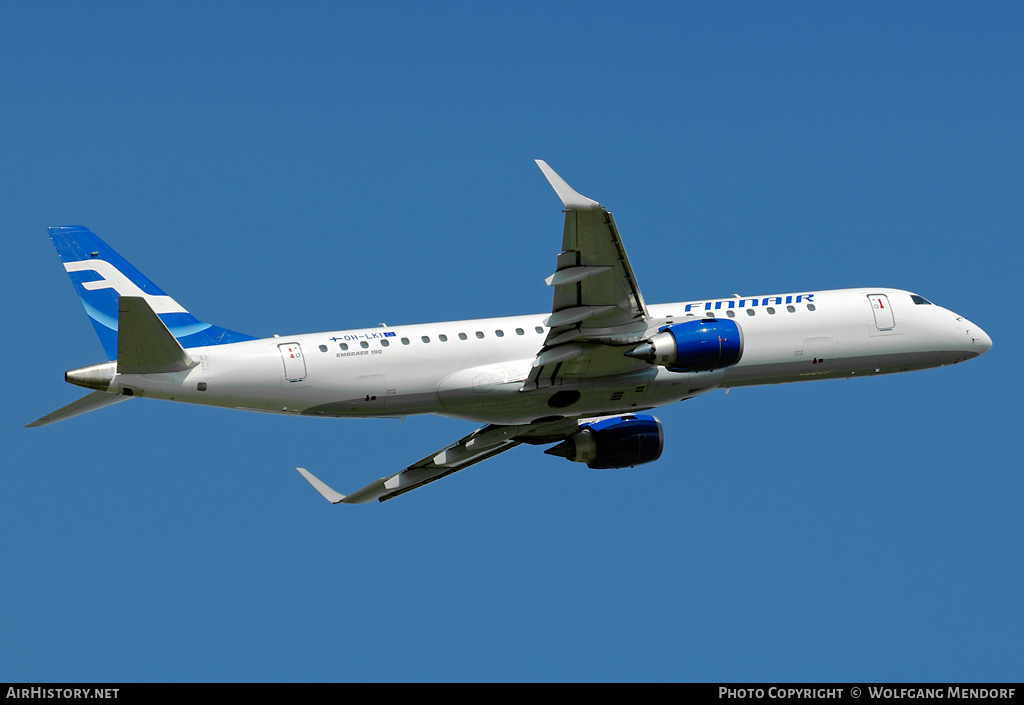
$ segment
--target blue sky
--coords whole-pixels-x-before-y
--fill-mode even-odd
[[[1018,3],[582,3],[164,4],[8,3],[0,23],[0,221],[9,256],[2,287],[9,356],[2,432],[0,681],[402,681],[411,680],[929,681],[1018,680],[1024,672],[1019,374],[1016,368],[1024,207],[1024,8]],[[629,470],[595,472],[525,446],[384,505],[329,507],[293,469],[304,464],[344,491],[395,471],[469,432],[471,424],[428,416],[397,421],[298,419],[136,400],[40,430],[21,426],[83,394],[61,380],[65,370],[103,360],[103,352],[46,237],[47,225],[86,224],[197,316],[228,328],[265,335],[539,312],[550,307],[549,275],[561,241],[560,203],[532,161],[545,158],[575,189],[612,209],[646,299],[653,302],[851,286],[890,286],[913,290],[974,320],[993,337],[993,352],[965,365],[898,376],[720,392],[657,411],[668,437],[661,461]]]

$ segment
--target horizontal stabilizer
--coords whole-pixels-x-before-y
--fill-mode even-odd
[[[100,391],[96,391],[41,418],[25,426],[28,427],[38,427],[47,425],[70,418],[129,399],[134,397]]]
[[[181,371],[190,368],[195,363],[153,310],[144,297],[120,296],[117,341],[117,371],[121,374],[140,374]]]

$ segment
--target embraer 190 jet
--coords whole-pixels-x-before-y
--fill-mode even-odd
[[[402,417],[414,414],[441,414],[485,425],[397,473],[347,495],[337,492],[304,468],[296,469],[332,504],[388,500],[522,444],[550,446],[544,452],[599,469],[629,467],[659,459],[665,438],[659,419],[641,412],[721,388],[876,375],[945,366],[988,352],[993,342],[976,324],[911,292],[887,288],[809,291],[652,305],[645,303],[611,213],[597,202],[576,192],[543,161],[536,162],[564,205],[563,243],[547,285],[554,291],[551,311],[543,314],[259,338],[201,322],[83,226],[50,227],[50,236],[101,340],[110,361],[67,371],[64,379],[94,392],[28,425],[41,426],[139,396],[262,412],[331,417]]]

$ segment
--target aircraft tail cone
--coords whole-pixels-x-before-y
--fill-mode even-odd
[[[107,391],[116,373],[116,361],[66,371],[65,380],[71,384],[101,391]]]

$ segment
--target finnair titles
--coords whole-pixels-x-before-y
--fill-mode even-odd
[[[304,416],[353,417],[401,417],[417,414],[444,415],[482,424],[469,434],[397,472],[347,495],[337,491],[308,470],[297,468],[305,479],[332,504],[388,500],[523,444],[547,447],[543,452],[598,469],[631,467],[659,459],[666,439],[660,420],[643,412],[715,390],[743,386],[877,375],[950,365],[979,356],[992,348],[989,336],[973,322],[908,290],[879,287],[749,296],[648,305],[642,295],[611,213],[601,204],[576,192],[542,160],[536,162],[560,199],[564,215],[562,242],[546,284],[552,289],[551,311],[532,315],[261,338],[200,321],[84,226],[50,227],[50,237],[106,352],[106,361],[65,372],[66,381],[93,391],[28,425],[42,426],[138,397]]]
[[[693,311],[707,311],[738,308],[754,307],[759,305],[763,306],[788,304],[805,302],[811,304],[814,296],[813,292],[795,295],[773,296],[746,298],[735,297],[730,299],[723,299],[704,302],[692,302],[685,305],[684,310],[687,314]]]

